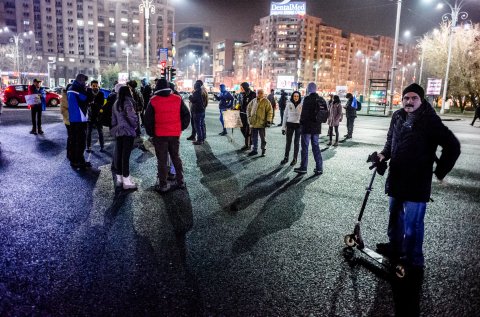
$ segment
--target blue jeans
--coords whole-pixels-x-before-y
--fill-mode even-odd
[[[194,126],[196,131],[197,137],[197,141],[204,141],[205,139],[205,112],[198,112],[200,113],[195,113],[193,114],[194,122]]]
[[[224,125],[223,112],[227,110],[225,109],[220,109],[219,112],[220,110],[220,115],[219,119],[220,121],[224,132],[226,132],[225,126]]]
[[[319,145],[319,134],[301,134],[301,142],[302,146],[301,151],[301,164],[300,168],[303,170],[306,170],[308,165],[308,148],[311,141],[313,154],[316,164],[316,170],[323,171],[323,161]]]
[[[424,220],[426,209],[426,202],[417,202],[403,201],[390,196],[390,211],[388,229],[388,236],[391,244],[397,253],[406,259],[406,263],[415,266],[423,266],[424,262],[423,249],[422,251],[424,236]]]

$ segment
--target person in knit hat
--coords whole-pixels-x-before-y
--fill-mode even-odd
[[[306,88],[307,95],[304,99],[300,118],[301,132],[301,164],[299,168],[295,168],[294,171],[300,174],[304,174],[307,173],[308,159],[308,152],[309,144],[312,143],[312,150],[316,165],[313,173],[318,176],[323,173],[323,161],[319,145],[319,136],[321,128],[321,122],[318,121],[317,114],[322,108],[327,110],[327,105],[325,99],[317,94],[317,85],[311,81]]]
[[[256,93],[250,89],[250,86],[248,82],[244,82],[240,84],[241,88],[241,99],[242,101],[240,107],[240,117],[242,122],[242,126],[241,131],[244,137],[245,144],[240,150],[249,150],[251,145],[251,141],[250,128],[248,120],[247,112],[248,104],[256,98]]]
[[[423,250],[424,224],[426,205],[430,198],[433,173],[441,182],[452,169],[460,154],[460,143],[453,133],[442,122],[431,105],[424,98],[425,93],[422,87],[415,83],[404,88],[402,95],[402,108],[393,113],[385,145],[383,149],[378,155],[379,162],[390,160],[388,176],[386,182],[386,192],[389,197],[390,213],[388,227],[388,234],[389,242],[376,244],[378,252],[404,264],[407,271],[416,274],[421,278],[423,274],[424,262]],[[436,155],[438,145],[442,148],[441,156],[437,160]]]

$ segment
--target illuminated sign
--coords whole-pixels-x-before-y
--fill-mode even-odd
[[[306,13],[306,2],[290,2],[290,0],[284,0],[286,1],[278,2],[271,2],[270,15],[305,15]]]
[[[279,89],[288,88],[286,89],[291,89],[294,81],[294,76],[290,76],[280,75],[277,78],[277,83],[276,87]]]

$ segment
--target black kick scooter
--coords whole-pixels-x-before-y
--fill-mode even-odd
[[[348,251],[353,255],[354,248],[358,249],[362,253],[366,255],[385,268],[389,272],[394,273],[399,279],[403,279],[406,274],[405,267],[401,264],[395,263],[388,258],[365,246],[364,242],[361,236],[360,227],[362,218],[372,187],[375,177],[377,173],[382,176],[385,172],[387,168],[387,163],[384,161],[380,162],[376,151],[368,156],[367,162],[371,162],[372,164],[369,169],[374,171],[368,187],[366,188],[366,192],[360,212],[352,234],[348,234],[344,237],[344,241],[347,246]]]

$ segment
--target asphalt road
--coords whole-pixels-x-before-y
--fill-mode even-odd
[[[353,261],[345,258],[343,237],[352,231],[371,173],[365,160],[368,154],[383,147],[389,122],[388,118],[362,116],[357,119],[353,140],[342,141],[337,148],[327,148],[323,141],[324,175],[314,178],[311,156],[308,175],[298,177],[290,166],[280,166],[285,142],[279,127],[267,129],[267,157],[249,157],[239,150],[243,142],[239,129],[222,138],[216,107],[213,103],[207,113],[207,143],[195,147],[185,140],[189,130],[182,137],[181,150],[188,190],[176,190],[162,196],[153,190],[156,176],[156,159],[148,142],[146,151],[134,149],[131,160],[131,173],[140,190],[132,192],[115,191],[110,166],[113,141],[107,136],[107,153],[100,153],[98,142],[89,156],[94,168],[87,172],[72,171],[65,156],[66,132],[57,109],[49,109],[44,115],[44,136],[30,136],[30,114],[28,109],[4,109],[0,122],[0,316],[393,316],[403,311],[408,316],[418,307],[422,316],[477,316],[480,308],[480,254],[477,241],[480,231],[480,128],[470,126],[467,119],[446,122],[462,143],[462,155],[444,184],[433,181],[432,203],[427,207],[425,242],[426,269],[423,283],[393,281],[357,253]],[[387,209],[388,199],[384,194],[384,178],[378,177],[365,212],[362,231],[368,245],[386,241]],[[347,132],[343,122],[340,131],[342,136]]]

